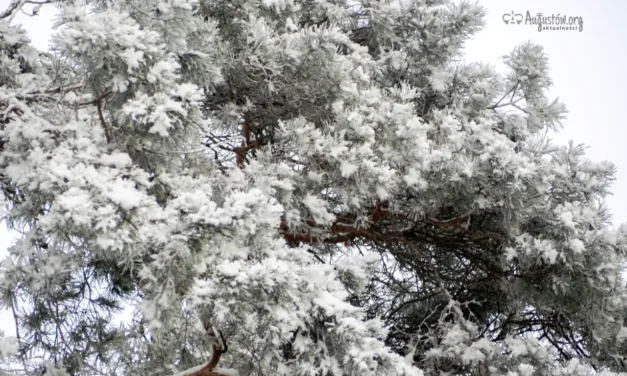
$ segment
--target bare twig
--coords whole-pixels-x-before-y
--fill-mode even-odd
[[[93,101],[96,105],[98,113],[99,118],[104,129],[105,136],[108,144],[111,142],[111,136],[109,132],[109,128],[105,120],[102,107],[104,98],[110,94],[106,93],[101,96],[95,100]]]
[[[32,0],[12,0],[6,10],[0,14],[0,19],[7,19],[9,22],[12,21],[15,16],[22,8],[24,4],[41,5],[47,4],[51,4],[56,0],[42,0],[38,1]]]
[[[520,83],[520,81],[517,81],[510,89],[505,92],[505,94],[492,106],[488,108],[490,109],[494,109],[501,106],[499,106],[502,101],[511,93],[515,92],[516,89]]]

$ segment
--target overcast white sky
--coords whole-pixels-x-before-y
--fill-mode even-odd
[[[614,217],[615,226],[627,221],[627,144],[627,132],[624,121],[625,91],[627,87],[627,25],[624,20],[627,10],[627,1],[615,0],[478,0],[488,11],[486,27],[466,47],[466,61],[482,61],[496,65],[501,65],[500,57],[508,53],[518,44],[529,41],[543,45],[550,56],[551,76],[555,84],[551,95],[558,96],[567,105],[569,112],[562,131],[555,139],[562,143],[572,140],[589,146],[588,153],[590,160],[611,160],[618,168],[617,180],[611,190],[615,193],[607,200]],[[583,18],[583,31],[537,31],[536,27],[528,25],[506,25],[502,19],[503,14],[512,12],[525,14],[528,10],[531,14],[578,16]],[[32,18],[21,15],[15,20],[26,28],[36,47],[45,49],[51,33],[51,21],[54,8],[43,6],[38,17]],[[10,334],[14,333],[11,316],[6,313],[0,313],[0,328]],[[0,229],[0,259],[13,236]],[[11,0],[0,0],[0,11],[5,9]]]

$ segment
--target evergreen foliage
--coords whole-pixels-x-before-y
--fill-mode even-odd
[[[4,195],[5,224],[22,235],[0,267],[1,307],[14,310],[19,338],[0,337],[0,374],[47,375],[295,375],[299,376],[538,375],[610,375],[627,371],[627,296],[621,275],[627,249],[627,228],[613,229],[604,201],[615,172],[612,163],[587,161],[583,145],[553,145],[546,132],[560,129],[566,110],[559,101],[549,98],[548,58],[541,47],[530,43],[518,46],[504,60],[508,73],[500,76],[490,64],[462,62],[463,43],[482,28],[484,10],[474,3],[437,0],[130,0],[44,1],[61,9],[50,52],[36,51],[12,17],[29,1],[15,0],[0,17],[0,186]]]

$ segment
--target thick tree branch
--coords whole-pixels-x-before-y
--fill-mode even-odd
[[[290,230],[286,222],[280,224],[279,229],[284,239],[293,242],[299,242],[312,244],[319,243],[335,244],[349,242],[359,238],[372,241],[434,241],[433,235],[425,235],[426,227],[434,228],[448,236],[454,233],[461,235],[466,235],[469,240],[477,240],[489,238],[502,242],[506,240],[506,235],[502,233],[478,228],[470,226],[471,217],[474,213],[474,210],[460,216],[444,220],[440,220],[426,216],[416,220],[400,213],[392,213],[378,204],[373,208],[371,216],[372,222],[364,226],[346,224],[351,218],[344,218],[329,226],[320,226],[312,220],[303,221],[311,230],[307,232],[294,232]],[[386,228],[402,228],[399,230],[390,230]],[[384,219],[386,223],[385,227],[380,224]]]
[[[216,330],[214,326],[207,322],[205,324],[205,329],[209,337],[213,343],[212,348],[212,356],[208,363],[200,368],[196,368],[183,372],[180,376],[227,376],[219,372],[216,368],[223,354],[229,350],[225,339],[221,331]]]

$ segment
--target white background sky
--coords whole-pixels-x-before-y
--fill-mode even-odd
[[[569,112],[562,131],[554,140],[564,144],[570,140],[588,145],[588,157],[595,161],[610,160],[618,167],[617,179],[612,190],[614,195],[608,198],[608,205],[613,213],[615,226],[627,221],[627,132],[623,112],[627,107],[627,29],[625,18],[627,14],[627,0],[478,0],[487,10],[486,27],[466,45],[466,61],[481,61],[500,66],[502,56],[510,52],[516,45],[529,41],[543,45],[550,58],[551,77],[555,83],[551,95],[559,98],[567,105]],[[512,12],[524,14],[527,10],[533,15],[540,12],[546,15],[582,16],[584,23],[583,31],[538,31],[534,25],[506,25],[502,19],[503,14]],[[14,21],[22,24],[38,49],[45,49],[51,33],[51,21],[54,8],[43,6],[38,17],[32,18],[21,15]],[[4,329],[8,335],[14,333],[11,315],[0,313],[0,330]],[[0,228],[0,258],[10,244],[13,236]],[[11,0],[0,0],[0,11],[5,10]]]

